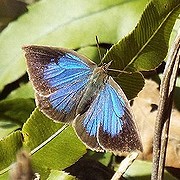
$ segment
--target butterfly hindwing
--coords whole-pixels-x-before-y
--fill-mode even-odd
[[[39,107],[46,115],[55,120],[66,122],[71,121],[75,118],[75,113],[77,105],[85,89],[89,79],[93,71],[96,66],[93,62],[83,56],[78,55],[76,52],[69,50],[64,49],[41,46],[27,46],[23,48],[26,52],[25,55],[27,60],[28,72],[36,92],[36,102]]]
[[[117,83],[111,78],[110,77],[108,84],[105,86],[108,86],[107,90],[107,94],[111,94],[109,96],[109,102],[111,102],[110,117],[109,121],[111,121],[112,122],[108,124],[111,128],[110,132],[106,130],[108,128],[104,128],[103,124],[100,126],[98,134],[98,138],[99,142],[103,147],[104,149],[113,151],[118,153],[120,151],[129,152],[134,150],[138,150],[142,151],[142,146],[140,138],[135,124],[133,115],[128,101],[125,95]]]
[[[83,141],[88,146],[93,149],[100,150],[98,151],[107,150],[111,151],[115,153],[122,152],[127,152],[133,150],[142,150],[142,145],[133,120],[133,116],[129,106],[128,100],[119,86],[110,76],[109,79],[86,113],[76,118],[74,126],[78,135]],[[86,140],[90,138],[90,141]]]

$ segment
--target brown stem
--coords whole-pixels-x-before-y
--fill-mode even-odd
[[[153,147],[153,166],[151,180],[159,180],[163,179],[163,175],[165,162],[167,143],[168,139],[169,127],[171,111],[172,107],[173,97],[173,93],[176,81],[178,68],[180,59],[179,57],[180,55],[180,30],[173,45],[169,53],[164,74],[161,85],[160,92],[161,98],[160,96],[160,101],[158,109],[158,112],[155,125],[155,129]]]

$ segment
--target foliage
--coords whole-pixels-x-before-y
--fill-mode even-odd
[[[29,11],[12,22],[0,33],[0,91],[2,89],[0,105],[0,139],[1,137],[0,145],[1,149],[0,156],[0,169],[1,173],[15,161],[17,152],[22,148],[31,151],[58,130],[63,124],[54,122],[46,117],[37,109],[33,110],[35,106],[32,86],[26,81],[26,67],[21,47],[25,44],[33,44],[57,46],[75,49],[84,54],[99,64],[100,62],[95,44],[95,36],[97,35],[100,41],[100,47],[103,52],[106,50],[104,45],[114,44],[107,52],[103,58],[103,62],[109,62],[113,59],[111,69],[117,69],[109,72],[120,85],[129,99],[135,98],[144,85],[144,79],[140,71],[149,71],[158,67],[166,56],[168,49],[170,36],[175,22],[180,12],[180,2],[176,0],[152,0],[145,9],[146,0],[131,1],[121,0],[98,0],[94,2],[79,0],[75,1],[71,0],[64,0],[60,1],[56,0],[42,0],[27,7]],[[43,179],[53,179],[63,176],[68,179],[73,179],[75,178],[61,171],[72,165],[86,154],[87,156],[98,160],[104,164],[106,168],[111,161],[111,154],[105,154],[87,155],[85,146],[80,141],[70,125],[66,130],[44,147],[32,156],[32,162],[33,170],[39,173]],[[9,83],[12,92],[3,96],[3,91]],[[11,83],[19,84],[17,89],[13,88]],[[119,72],[120,69],[127,72]],[[148,176],[148,172],[144,176]]]

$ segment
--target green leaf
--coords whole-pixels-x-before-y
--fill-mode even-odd
[[[2,174],[0,174],[0,180],[5,180],[9,179],[9,172],[8,171]]]
[[[18,17],[23,13],[27,11],[26,4],[27,3],[15,0],[5,0],[7,1],[1,0],[3,1],[0,1],[0,30],[1,31],[7,26],[9,22]]]
[[[15,130],[21,127],[22,127],[22,125],[27,119],[30,115],[33,110],[34,110],[35,106],[34,100],[32,99],[26,99],[19,98],[15,99],[7,100],[0,101],[0,138],[2,138],[6,136]]]
[[[10,121],[4,120],[6,121],[1,120],[0,123],[0,139],[5,137],[14,131],[21,127],[21,126],[16,124],[16,123]]]
[[[119,84],[123,90],[126,95],[128,99],[132,99],[137,96],[137,94],[141,91],[144,86],[144,80],[143,76],[139,73],[136,72],[134,73],[129,74],[125,73],[121,73],[120,76],[114,77],[114,80],[119,83]]]
[[[30,98],[34,98],[34,91],[31,83],[30,82],[25,84],[20,84],[20,87],[13,91],[8,95],[7,99],[23,98],[25,99]]]
[[[171,32],[176,19],[180,12],[180,3],[174,0],[165,0],[161,1],[155,0],[150,2],[142,15],[141,19],[131,34],[130,34],[116,44],[109,50],[105,56],[103,61],[107,63],[107,62],[112,61],[111,69],[116,69],[130,71],[134,71],[151,70],[155,68],[160,65],[160,64],[166,56],[168,49],[168,45]],[[143,87],[144,85],[144,80],[141,74],[136,73],[128,74],[116,72],[112,72],[109,73],[119,84],[125,93],[129,100],[130,99],[134,98]]]
[[[21,47],[26,44],[35,44],[57,46],[72,48],[83,47],[89,45],[95,44],[95,37],[97,34],[101,42],[113,43],[129,32],[135,25],[147,1],[147,0],[132,1],[120,0],[96,0],[96,2],[80,0],[75,1],[73,0],[42,0],[29,7],[29,12],[22,16],[16,21],[9,24],[7,28],[0,34],[0,75],[0,90],[7,84],[17,79],[25,73],[26,68]]]
[[[20,131],[17,131],[15,132],[3,139],[1,139],[0,144],[0,171],[4,170],[6,168],[13,162],[15,162],[16,156],[17,151],[22,147],[22,136]],[[3,172],[0,172],[0,176],[1,174]]]
[[[168,46],[170,35],[176,19],[180,12],[180,2],[176,0],[154,0],[149,3],[142,16],[141,19],[131,34],[130,34],[113,46],[109,51],[104,58],[104,62],[108,62],[113,60],[111,68],[119,69],[123,70],[134,71],[151,70],[157,67],[163,61],[166,56],[168,50]]]
[[[113,154],[109,152],[101,153],[89,150],[87,156],[87,157],[91,157],[90,158],[95,160],[98,161],[105,166],[107,166],[108,168],[108,166],[112,160],[112,158]]]
[[[123,176],[124,177],[128,180],[140,180],[138,179],[145,180],[150,179],[151,175],[152,167],[152,163],[150,162],[145,161],[135,160],[133,163],[128,169]],[[171,180],[176,180],[176,178],[175,178],[166,171],[165,170],[164,179]]]
[[[9,121],[14,122],[20,125],[22,125],[27,119],[35,107],[35,104],[33,99],[28,99],[18,98],[16,99],[6,100],[0,101],[0,121]]]
[[[35,170],[41,174],[41,176],[47,177],[48,172],[52,169],[55,169],[62,170],[67,167],[68,167],[74,163],[86,153],[86,148],[83,144],[77,137],[72,127],[70,126],[66,129],[59,135],[36,153],[32,155],[32,164]],[[31,150],[33,149],[43,142],[63,126],[63,123],[56,123],[51,120],[44,115],[36,109],[28,120],[24,125],[22,129],[22,131],[24,138],[24,147],[29,149]]]
[[[76,178],[72,176],[65,172],[56,170],[52,170],[48,178],[46,179],[49,180],[55,180],[59,179],[64,180],[76,180]]]

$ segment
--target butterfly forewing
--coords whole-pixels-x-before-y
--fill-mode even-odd
[[[93,70],[97,65],[83,56],[79,56],[78,54],[73,51],[68,50],[49,47],[41,46],[27,46],[23,48],[26,53],[25,55],[27,60],[28,72],[31,80],[36,91],[36,100],[37,104],[42,111],[48,116],[53,119],[64,122],[70,122],[75,118],[76,110],[77,105],[85,89]]]

